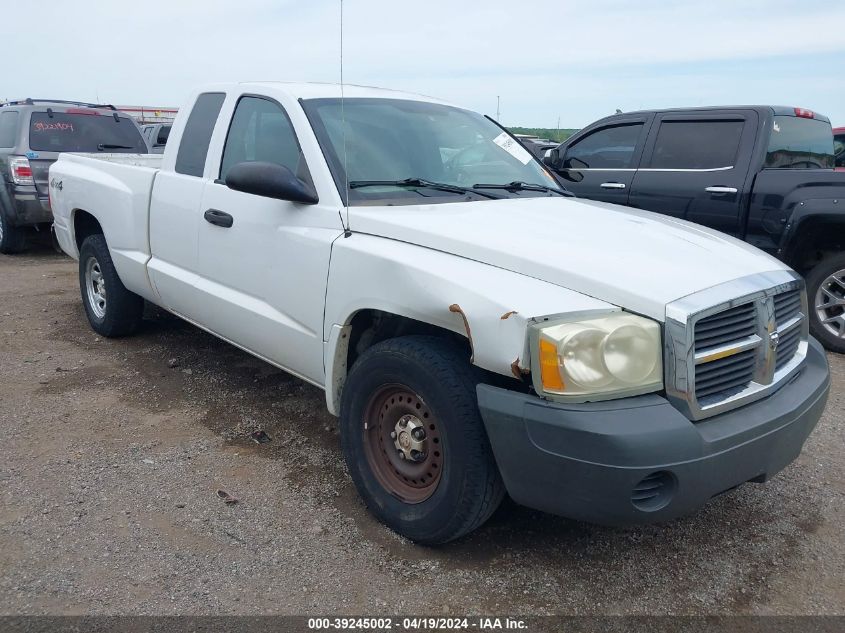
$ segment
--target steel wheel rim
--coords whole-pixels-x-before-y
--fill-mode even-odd
[[[89,307],[98,319],[103,319],[106,314],[107,304],[105,282],[100,265],[95,257],[89,257],[86,262],[85,271],[85,283]]]
[[[816,315],[824,329],[835,336],[841,338],[845,338],[845,268],[828,276],[820,285],[815,298]]]
[[[430,498],[436,490],[441,478],[443,459],[443,445],[439,422],[419,395],[404,385],[391,384],[380,387],[370,398],[365,411],[362,428],[365,456],[372,472],[382,487],[395,497],[408,504],[418,504]],[[401,458],[400,453],[410,455],[415,449],[418,453],[416,459],[409,457]],[[424,433],[424,440],[415,439],[421,427]],[[421,451],[426,455],[423,459],[418,458]]]

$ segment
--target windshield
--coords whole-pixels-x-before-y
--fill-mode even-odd
[[[132,120],[126,117],[120,117],[116,120],[111,114],[88,114],[57,112],[51,114],[46,112],[33,112],[30,121],[30,149],[35,151],[92,153],[99,152],[118,153],[122,152],[147,153],[147,147],[138,128]]]
[[[829,169],[834,167],[832,128],[829,123],[818,120],[792,116],[779,116],[774,117],[773,127],[770,138],[765,165],[766,168],[797,169]]]
[[[541,189],[497,189],[494,196],[488,188],[476,190],[489,195],[473,195],[473,185],[522,183],[560,188],[556,182],[526,149],[494,123],[479,114],[449,106],[409,100],[360,98],[346,99],[342,108],[340,99],[314,99],[303,103],[342,196],[348,179],[350,205],[374,203],[411,204],[422,202],[450,202],[461,196],[479,200],[492,197],[519,197],[552,195]],[[427,181],[441,186],[432,187],[400,181]]]

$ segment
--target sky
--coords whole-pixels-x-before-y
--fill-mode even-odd
[[[739,104],[777,104],[809,108],[829,116],[834,124],[845,125],[845,1],[791,0],[492,0],[469,2],[434,0],[343,0],[343,81],[427,94],[494,116],[499,96],[501,123],[515,126],[578,128],[615,111],[662,107]],[[341,65],[341,0],[180,0],[144,2],[41,0],[30,2],[4,0],[0,36],[6,57],[0,71],[0,99],[33,97],[89,100],[127,105],[178,106],[195,85],[223,81],[271,80],[339,82]]]

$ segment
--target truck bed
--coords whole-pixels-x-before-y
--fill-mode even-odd
[[[50,190],[56,235],[64,250],[73,256],[78,258],[78,247],[74,238],[74,219],[81,213],[87,211],[95,213],[109,239],[114,264],[126,286],[148,299],[153,294],[145,266],[150,257],[149,232],[149,213],[151,192],[162,160],[161,155],[119,154],[69,154],[62,154],[50,170]]]

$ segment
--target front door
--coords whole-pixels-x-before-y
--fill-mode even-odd
[[[319,383],[323,381],[323,313],[331,244],[341,233],[339,225],[325,223],[326,209],[234,191],[224,184],[227,173],[232,166],[245,161],[261,161],[284,165],[305,181],[311,180],[290,119],[280,104],[267,98],[245,95],[239,98],[230,122],[216,179],[207,179],[202,199],[198,237],[198,268],[200,272],[196,287],[197,303],[201,316],[198,320],[211,331],[293,373]]]
[[[628,197],[647,130],[648,117],[623,117],[614,119],[612,123],[598,126],[561,148],[564,152],[559,167],[555,169],[565,187],[580,197],[624,205],[628,203]]]

